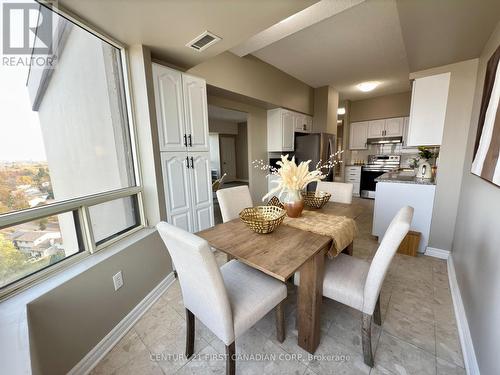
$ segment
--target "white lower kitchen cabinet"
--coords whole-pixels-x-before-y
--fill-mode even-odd
[[[411,230],[416,231],[421,233],[421,238],[418,250],[420,253],[424,253],[428,245],[435,191],[435,185],[416,184],[392,182],[377,182],[376,187],[374,213],[372,233],[375,236],[381,241],[390,223],[398,211],[403,207],[408,205],[414,208],[414,214],[411,226]]]
[[[355,196],[359,197],[360,195],[360,190],[361,170],[361,166],[346,166],[345,169],[345,182],[348,183],[352,183],[353,185],[353,196]]]
[[[210,227],[214,225],[214,219],[210,172],[209,152],[195,152],[191,153],[175,152],[161,152],[161,159],[165,197],[167,209],[167,221],[171,224],[191,232],[196,232]]]

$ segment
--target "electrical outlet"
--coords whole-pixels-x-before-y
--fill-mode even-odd
[[[115,291],[122,287],[123,285],[123,279],[122,272],[120,271],[114,275],[113,278],[113,282],[115,290]]]

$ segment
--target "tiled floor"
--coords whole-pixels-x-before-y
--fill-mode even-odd
[[[295,305],[296,295],[294,287],[290,285],[286,314],[287,323],[286,340],[281,344],[275,340],[274,314],[270,313],[244,335],[237,340],[237,353],[243,357],[237,361],[237,374],[370,374],[374,375],[385,374],[465,374],[450,292],[445,261],[423,256],[415,258],[397,255],[391,266],[382,290],[381,301],[383,324],[379,327],[373,324],[372,343],[375,354],[375,366],[372,370],[363,363],[360,330],[361,313],[325,298],[322,313],[322,336],[321,343],[313,359],[297,345],[297,332],[295,328]],[[224,374],[225,362],[218,354],[224,353],[224,345],[197,320],[195,351],[198,355],[189,361],[184,358],[185,323],[184,310],[179,285],[177,281],[169,289],[97,366],[91,374]],[[366,212],[358,219],[359,237],[355,240],[354,255],[370,260],[378,245],[376,240],[370,235],[373,209],[373,201],[357,199],[356,203],[366,206]],[[217,253],[218,262],[223,263],[226,257]]]

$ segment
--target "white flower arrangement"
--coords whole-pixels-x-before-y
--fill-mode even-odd
[[[257,161],[253,161],[254,167],[258,168],[264,171],[270,171],[269,174],[279,176],[279,179],[273,182],[277,184],[277,186],[270,190],[262,199],[263,201],[277,192],[280,197],[285,191],[292,190],[303,190],[310,182],[317,182],[325,178],[328,174],[330,169],[341,162],[334,159],[343,151],[330,155],[328,162],[324,164],[320,160],[317,164],[315,169],[309,172],[309,165],[312,160],[304,161],[297,165],[293,156],[291,160],[288,159],[289,155],[281,155],[281,161],[278,161],[279,168],[271,167],[263,162],[262,160]],[[326,173],[322,173],[324,169],[326,169]]]

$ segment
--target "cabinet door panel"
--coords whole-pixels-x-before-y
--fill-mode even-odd
[[[191,163],[191,167],[190,171],[191,175],[191,189],[194,223],[195,231],[199,231],[214,226],[213,203],[213,197],[211,185],[210,162],[209,152],[195,152],[193,153],[189,153],[189,158]]]
[[[350,124],[350,138],[349,142],[350,146],[349,148],[354,150],[359,149],[365,149],[367,148],[368,122],[358,122]]]
[[[182,78],[183,80],[184,100],[186,124],[186,133],[191,136],[189,144],[189,151],[209,151],[208,138],[208,118],[207,103],[206,82],[202,79],[189,75],[183,74]]]
[[[377,120],[369,121],[368,128],[368,138],[375,138],[384,136],[385,124],[386,120],[382,119],[383,120]]]
[[[400,117],[402,118],[392,118],[386,119],[385,126],[385,136],[403,136],[404,120],[404,118]]]
[[[312,132],[312,130],[313,120],[311,116],[306,116],[306,122],[307,130],[308,132]]]
[[[184,116],[181,73],[157,64],[153,64],[153,69],[154,89],[159,137],[160,151],[182,151],[186,149],[184,143],[184,135],[186,131],[185,127]]]
[[[451,72],[421,78],[417,78],[413,83],[410,114],[407,142],[407,146],[422,146],[441,145],[447,106],[450,78]]]
[[[287,111],[282,113],[282,146],[283,144],[282,151],[294,151],[294,131],[295,123],[293,114]]]
[[[174,225],[178,225],[185,230],[192,232],[194,229],[191,214],[192,203],[190,193],[190,171],[187,166],[186,152],[170,152],[168,153],[161,153],[161,157],[165,196],[167,207],[167,218],[168,222]]]

